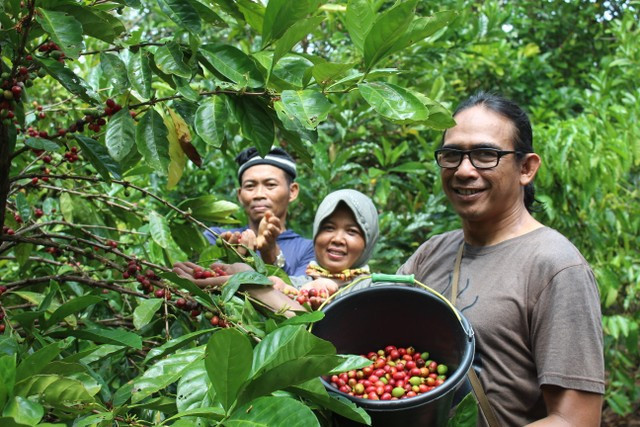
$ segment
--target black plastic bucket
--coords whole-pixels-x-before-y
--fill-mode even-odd
[[[421,288],[392,284],[380,284],[356,291],[335,300],[322,309],[326,316],[312,327],[313,334],[334,344],[339,354],[363,354],[383,348],[388,345],[401,346],[414,346],[419,352],[428,351],[432,359],[449,366],[449,376],[443,384],[426,393],[411,398],[395,400],[370,400],[339,393],[367,411],[371,417],[373,426],[398,426],[402,425],[441,426],[446,425],[455,393],[465,381],[467,372],[472,364],[475,347],[473,331],[466,319],[442,297]],[[338,425],[356,425],[351,421],[341,418],[336,420]],[[323,379],[324,386],[331,392],[338,392]]]

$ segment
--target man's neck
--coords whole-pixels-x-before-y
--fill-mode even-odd
[[[463,220],[463,229],[465,242],[474,246],[492,246],[512,238],[518,237],[543,226],[523,207],[522,211],[513,212],[512,214],[496,220],[478,222]]]

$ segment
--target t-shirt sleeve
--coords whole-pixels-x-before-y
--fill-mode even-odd
[[[301,242],[296,251],[299,255],[290,273],[288,273],[289,275],[300,276],[304,276],[306,272],[307,267],[311,261],[315,260],[315,255],[312,241],[307,239],[301,239]]]
[[[225,231],[223,228],[219,227],[208,227],[210,228],[210,230],[206,230],[203,234],[210,244],[213,245],[216,243],[217,237],[210,231],[211,230],[216,233],[218,235]]]
[[[538,381],[540,385],[546,384],[559,386],[565,388],[604,394],[604,368],[603,341],[599,294],[593,273],[589,267],[583,264],[566,267],[556,274],[542,291],[533,309],[531,328],[532,349],[538,371]]]

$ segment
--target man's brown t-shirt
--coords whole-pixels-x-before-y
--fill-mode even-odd
[[[544,384],[597,393],[604,394],[604,363],[601,316],[599,295],[593,272],[577,249],[564,236],[552,229],[543,227],[518,237],[487,247],[475,247],[465,244],[460,276],[456,306],[472,324],[476,338],[476,350],[481,360],[480,380],[501,424],[508,426],[524,425],[547,415],[540,388]],[[422,245],[399,270],[397,274],[414,274],[417,279],[450,298],[451,279],[456,253],[463,240],[462,230],[458,230],[433,237]]]

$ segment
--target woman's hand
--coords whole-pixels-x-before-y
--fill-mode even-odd
[[[231,264],[215,263],[211,264],[210,269],[215,270],[222,271],[226,274],[215,277],[201,278],[195,278],[195,271],[199,268],[203,268],[192,262],[176,262],[173,267],[173,272],[181,277],[189,280],[198,286],[203,288],[208,287],[219,287],[228,281],[230,275],[244,271],[253,271],[252,267],[243,263],[235,263]]]

